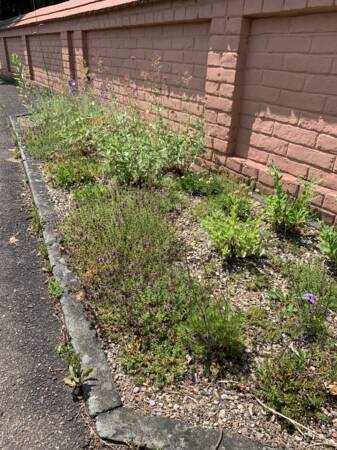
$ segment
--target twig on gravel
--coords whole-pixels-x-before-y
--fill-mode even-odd
[[[263,408],[284,419],[291,423],[303,436],[305,434],[298,428],[302,428],[311,434],[313,434],[312,430],[311,429],[288,417],[263,403],[260,399],[255,396],[254,397],[255,399]]]
[[[315,437],[320,440],[320,442],[314,443],[309,446],[312,447],[320,445],[323,445],[335,448],[337,448],[337,444],[336,442],[327,440],[318,438],[317,434],[309,428],[290,418],[263,403],[262,401],[255,396],[254,395],[255,400],[265,409],[282,418],[286,420],[292,424],[302,436],[306,436],[305,435],[300,429],[301,428],[306,431],[308,432],[311,437]]]

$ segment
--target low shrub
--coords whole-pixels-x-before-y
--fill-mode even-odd
[[[327,392],[325,387],[325,383],[335,376],[334,372],[336,369],[336,360],[325,353],[318,352],[314,352],[314,357],[302,351],[295,353],[290,350],[286,350],[282,354],[278,354],[272,357],[265,362],[258,368],[256,388],[257,395],[262,397],[267,403],[271,407],[290,418],[298,421],[302,423],[307,423],[314,419],[320,419],[324,418],[322,408],[327,399]],[[319,370],[315,369],[320,366]]]
[[[223,178],[221,175],[210,173],[210,174],[191,172],[180,177],[179,181],[182,189],[189,194],[195,196],[210,196],[219,194],[223,191],[224,187],[223,182]]]
[[[337,264],[337,228],[323,224],[322,225],[320,236],[320,249],[323,254],[327,255],[331,262],[336,266]]]
[[[244,353],[244,344],[242,340],[242,324],[243,318],[241,314],[234,311],[230,302],[226,301],[223,303],[217,302],[213,304],[201,301],[198,301],[193,308],[182,331],[184,341],[186,346],[193,355],[210,363],[214,362],[221,363],[226,360],[236,362],[240,362]]]
[[[248,194],[248,189],[245,185],[241,185],[240,187],[232,192],[229,192],[224,195],[220,204],[221,208],[222,208],[226,215],[231,213],[232,210],[235,210],[240,220],[245,220],[249,218],[251,214],[252,207],[252,203],[251,199]]]
[[[297,198],[293,199],[291,197],[282,185],[282,176],[280,171],[275,166],[271,166],[270,170],[274,183],[274,190],[272,194],[265,196],[265,213],[268,220],[272,226],[277,232],[288,233],[293,232],[299,229],[309,221],[311,214],[309,206],[312,199],[313,181],[308,181],[305,183],[302,191]]]
[[[216,209],[207,217],[202,221],[205,227],[214,243],[219,250],[223,258],[228,260],[238,258],[257,257],[263,255],[263,248],[262,243],[263,239],[263,235],[261,231],[261,218],[248,218],[244,221],[241,220],[237,207],[233,207],[227,217],[222,210]]]
[[[46,168],[46,172],[53,184],[58,187],[65,189],[68,189],[82,184],[93,183],[98,179],[101,173],[101,168],[98,163],[87,159],[79,159],[71,160],[52,163],[49,163]]]
[[[163,174],[171,171],[180,172],[187,170],[194,161],[204,150],[202,123],[197,122],[192,129],[188,126],[180,132],[172,131],[159,115],[151,124],[143,118],[137,108],[129,111],[114,114],[114,120],[109,127],[102,129],[96,143],[100,152],[106,156],[109,163],[111,173],[116,176],[121,184],[152,186],[158,184]]]

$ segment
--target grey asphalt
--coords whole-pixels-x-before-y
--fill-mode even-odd
[[[22,108],[13,85],[0,81],[0,450],[74,450],[92,447],[89,441],[89,432],[80,413],[79,404],[74,402],[68,388],[63,384],[62,380],[66,373],[63,363],[55,351],[60,338],[60,327],[47,291],[47,275],[42,271],[43,261],[38,252],[38,243],[36,237],[30,231],[31,222],[26,200],[28,193],[20,161],[15,160],[9,149],[14,148],[8,122],[8,115],[21,112]]]

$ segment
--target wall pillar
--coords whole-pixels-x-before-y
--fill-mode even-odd
[[[67,80],[74,79],[76,78],[75,63],[74,59],[73,36],[74,32],[70,31],[61,32],[62,56],[63,68],[64,74]]]
[[[73,47],[74,73],[76,81],[81,84],[87,81],[88,71],[87,62],[87,58],[86,37],[84,31],[73,31]]]
[[[241,88],[245,62],[247,44],[249,32],[249,19],[227,15],[225,18],[213,18],[211,24],[210,47],[208,56],[206,80],[206,93],[205,114],[208,152],[207,159],[216,164],[225,164],[227,157],[235,151],[235,143],[238,126]]]
[[[29,44],[29,36],[27,35],[22,35],[22,42],[23,48],[24,60],[23,62],[28,72],[29,77],[32,81],[34,78],[33,69],[31,61],[31,58]]]

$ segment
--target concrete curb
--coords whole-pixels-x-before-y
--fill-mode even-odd
[[[66,328],[76,352],[80,354],[83,367],[93,367],[92,380],[86,382],[84,388],[87,409],[90,416],[95,417],[97,434],[102,438],[117,443],[132,444],[146,449],[167,450],[265,450],[269,448],[240,436],[235,436],[212,429],[205,429],[194,427],[170,418],[149,416],[142,416],[131,410],[122,406],[121,399],[113,382],[111,372],[94,330],[87,319],[83,305],[75,300],[73,296],[74,291],[79,290],[79,283],[75,274],[68,268],[60,250],[59,237],[56,227],[56,215],[38,164],[30,158],[20,137],[20,128],[15,118],[9,117],[15,135],[34,202],[39,214],[43,230],[43,236],[54,276],[64,289],[64,294],[60,300]]]

